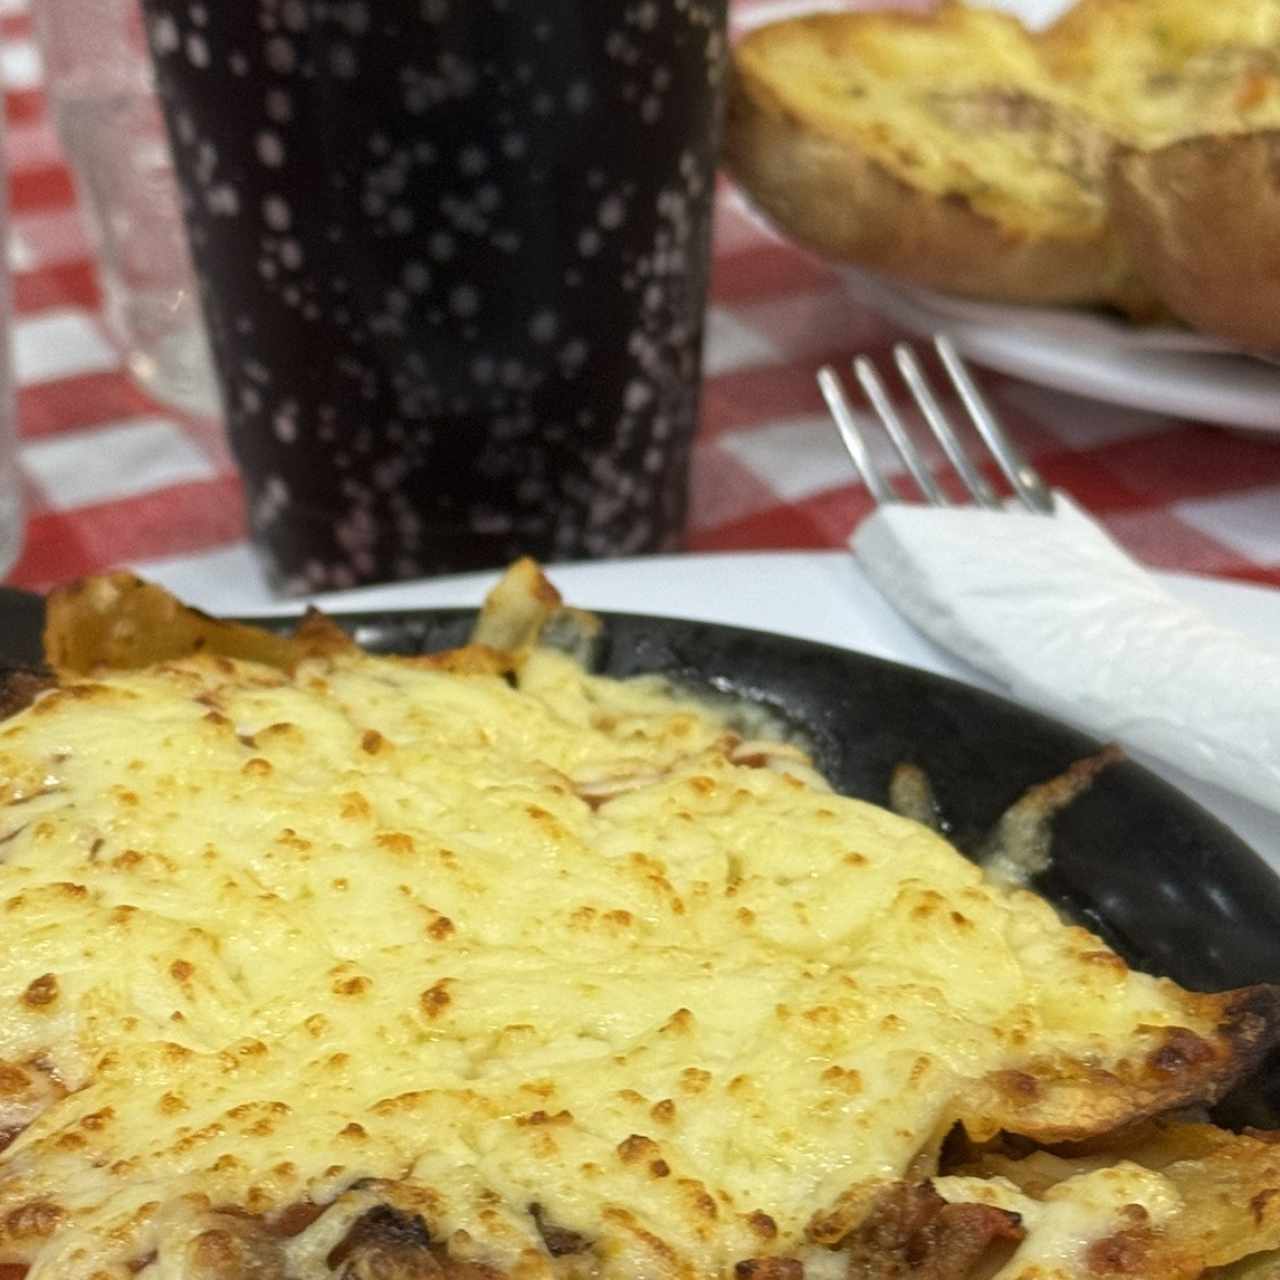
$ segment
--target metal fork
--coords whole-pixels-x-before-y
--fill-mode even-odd
[[[1008,437],[949,338],[939,334],[932,343],[970,419],[1021,503],[1032,513],[1052,515],[1054,508],[1052,493]],[[893,347],[894,361],[917,407],[973,500],[982,508],[1001,509],[1001,500],[971,459],[935,393],[913,349],[904,342]],[[909,472],[929,504],[951,506],[905,426],[875,365],[864,355],[852,360],[854,375]],[[875,501],[880,504],[903,501],[876,464],[835,368],[827,364],[818,371],[817,381],[857,471]]]

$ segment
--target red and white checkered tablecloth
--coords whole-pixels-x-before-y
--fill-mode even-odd
[[[15,316],[12,323],[23,470],[30,518],[25,549],[9,580],[37,588],[110,566],[180,558],[214,563],[245,540],[244,507],[219,423],[185,417],[151,400],[133,385],[98,319],[99,290],[70,179],[47,112],[26,0],[0,0],[0,67],[5,89]],[[719,550],[840,547],[871,502],[855,483],[814,385],[814,371],[826,359],[843,363],[857,350],[883,356],[899,333],[852,300],[831,268],[767,236],[746,214],[726,183],[720,193],[702,423],[694,457],[690,549]],[[982,380],[1020,444],[1050,482],[1069,491],[1139,557],[1151,565],[1280,586],[1280,436],[1249,435],[1085,400],[989,373]],[[763,0],[736,0],[739,19]]]

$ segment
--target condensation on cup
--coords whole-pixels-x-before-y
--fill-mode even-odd
[[[34,16],[45,67],[47,92],[55,124],[76,181],[82,212],[97,255],[106,322],[133,376],[152,396],[192,413],[218,414],[219,402],[180,210],[167,137],[156,99],[138,0],[36,0]]]
[[[690,455],[697,418],[725,45],[726,0],[404,0],[227,0],[222,4],[143,0],[227,413],[228,437],[244,480],[251,531],[275,587],[290,594],[498,565],[523,554],[559,561],[674,550],[684,537]]]

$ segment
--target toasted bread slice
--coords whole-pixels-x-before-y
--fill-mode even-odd
[[[1084,85],[1089,100],[1114,136],[1129,144],[1117,149],[1109,169],[1108,196],[1111,220],[1135,267],[1171,312],[1189,324],[1258,350],[1280,350],[1280,75],[1280,1],[1240,0],[1219,4],[1193,0],[1083,0],[1044,36],[1043,48],[1055,72]]]
[[[1184,269],[1185,253],[1152,262],[1153,246],[1176,234],[1160,222],[1176,207],[1198,205],[1196,225],[1183,221],[1187,237],[1214,236],[1211,208],[1245,199],[1218,186],[1173,200],[1164,184],[1176,161],[1154,159],[1171,142],[1212,134],[1217,159],[1196,168],[1196,181],[1223,183],[1234,167],[1256,185],[1256,156],[1246,150],[1228,165],[1220,158],[1225,139],[1280,127],[1280,0],[1084,0],[1044,34],[1032,35],[1011,18],[951,1],[928,15],[876,12],[825,14],[774,24],[751,33],[737,47],[727,133],[728,166],[760,207],[785,231],[820,253],[942,290],[1005,302],[1112,304],[1140,318],[1169,311],[1228,337],[1257,332],[1255,323],[1234,324],[1187,306],[1166,280]],[[1225,260],[1228,280],[1254,269],[1256,257],[1219,244],[1210,260]],[[1176,162],[1179,183],[1192,174],[1184,156]],[[1144,182],[1136,155],[1153,157]],[[1123,186],[1124,214],[1112,206]]]
[[[1188,138],[1155,150],[1131,149],[1117,158],[1111,184],[1114,223],[1129,243],[1135,265],[1160,294],[1172,312],[1187,323],[1258,351],[1280,351],[1280,222],[1280,129],[1247,134]]]
[[[1111,220],[1135,267],[1173,314],[1189,324],[1258,350],[1280,350],[1280,31],[1279,0],[1232,0],[1228,4],[1191,0],[1084,0],[1044,36],[1043,48],[1056,73],[1079,82],[1111,133],[1129,144],[1116,150],[1109,170],[1108,197]]]
[[[993,299],[1045,303],[1087,302],[1131,295],[1125,257],[1108,225],[1105,182],[1112,141],[1045,72],[1034,39],[1012,18],[951,3],[930,17],[900,13],[824,14],[762,28],[738,45],[727,133],[727,163],[756,201],[785,230],[820,253],[885,271],[927,286]]]
[[[1280,2],[1273,0],[1082,0],[1040,38],[1039,47],[1050,75],[1071,87],[1086,108],[1112,136],[1142,150],[1153,150],[1189,136],[1232,135],[1280,126]]]

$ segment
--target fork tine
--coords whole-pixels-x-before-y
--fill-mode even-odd
[[[854,372],[867,398],[872,405],[911,475],[928,502],[936,506],[948,506],[949,502],[925,464],[914,442],[905,428],[873,363],[865,356],[857,356],[853,362]]]
[[[994,492],[972,462],[956,435],[945,413],[933,393],[911,348],[906,343],[896,343],[893,349],[894,358],[901,373],[935,436],[975,502],[986,508],[999,509],[999,503]]]
[[[981,393],[950,338],[939,334],[934,340],[935,347],[974,424],[1021,502],[1030,511],[1045,514],[1053,513],[1053,497],[1039,474],[1023,457],[1013,442],[1005,433],[999,421]]]
[[[829,409],[837,424],[841,437],[858,473],[877,504],[884,504],[898,501],[897,496],[872,459],[836,371],[830,365],[825,365],[817,372],[817,381]]]

